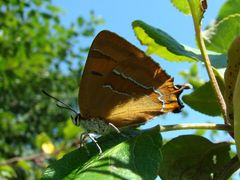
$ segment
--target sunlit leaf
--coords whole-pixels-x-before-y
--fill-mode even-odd
[[[230,15],[235,14],[240,12],[240,1],[238,0],[226,0],[224,4],[222,6],[220,10],[216,19],[217,21],[221,21],[224,18]]]
[[[213,25],[208,27],[209,28],[204,31],[204,38],[207,49],[213,51],[226,54],[232,42],[240,33],[240,14],[233,14],[235,15],[231,15],[224,18],[216,24]]]
[[[178,42],[172,37],[165,32],[159,29],[149,25],[142,21],[138,20],[132,23],[133,28],[135,33],[137,37],[140,41],[143,44],[148,46],[147,53],[148,54],[155,54],[167,60],[172,61],[183,62],[185,61],[190,62],[203,61],[200,51],[197,49],[192,48],[188,46],[181,44]],[[212,52],[208,52],[212,65],[217,68],[226,67],[226,55]]]
[[[180,0],[182,1],[176,0],[171,0],[172,3],[177,9],[185,14],[190,15],[191,13],[191,11],[187,0]]]
[[[140,134],[135,137],[128,140],[118,134],[117,133],[118,137],[112,138],[111,137],[111,141],[107,140],[103,141],[99,140],[99,145],[104,149],[106,147],[110,148],[101,155],[96,155],[91,158],[86,155],[86,150],[83,148],[74,151],[66,155],[61,159],[50,165],[44,173],[42,179],[60,179],[64,178],[79,179],[124,179],[155,179],[158,173],[158,169],[162,158],[160,153],[161,141],[159,134],[159,130],[157,127],[155,128]],[[92,148],[96,149],[95,144],[91,144],[91,146],[87,146],[92,154]],[[122,141],[121,139],[125,139],[126,140],[119,144],[118,143]],[[144,162],[152,162],[150,163],[142,163]]]

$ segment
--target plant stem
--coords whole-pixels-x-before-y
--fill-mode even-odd
[[[199,45],[200,50],[205,63],[206,68],[214,91],[217,98],[217,100],[220,105],[221,109],[224,119],[225,124],[229,124],[229,120],[227,115],[226,106],[223,96],[221,92],[218,84],[216,79],[212,68],[211,65],[209,58],[202,35],[202,33],[200,29],[200,25],[199,24],[199,28],[195,28],[197,38]]]
[[[229,121],[229,119],[227,115],[226,104],[223,97],[213,71],[205,45],[202,34],[201,27],[201,20],[203,16],[203,14],[199,17],[201,13],[202,10],[198,10],[201,12],[196,11],[195,7],[197,7],[196,2],[192,0],[188,0],[189,5],[191,10],[191,12],[193,19],[194,26],[196,34],[196,38],[206,67],[208,74],[211,83],[221,109],[222,114],[224,119],[225,124],[230,124]],[[204,13],[203,11],[202,13]]]
[[[181,124],[167,125],[163,126],[159,125],[160,129],[160,132],[164,132],[178,130],[195,129],[199,129],[216,130],[221,130],[231,132],[233,132],[233,130],[231,126],[230,125],[220,124],[204,123],[184,123],[186,124]]]

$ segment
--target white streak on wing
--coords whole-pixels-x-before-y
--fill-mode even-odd
[[[116,74],[121,76],[125,79],[127,79],[131,81],[135,84],[145,89],[152,89],[154,92],[154,88],[152,87],[145,86],[139,83],[130,77],[127,76],[122,73],[119,72],[115,69],[112,71]]]
[[[109,58],[113,61],[115,62],[117,61],[113,59],[115,58],[113,58],[108,54],[105,53],[99,49],[95,48],[91,50],[94,51],[95,51]]]
[[[104,85],[101,87],[105,88],[109,88],[114,92],[118,94],[125,95],[125,96],[129,96],[131,95],[123,92],[120,92],[116,90],[115,91],[111,85]]]
[[[136,81],[130,77],[129,77],[124,74],[120,72],[115,69],[113,69],[113,71],[116,75],[120,75],[121,76],[125,79],[129,80],[135,84],[143,88],[148,90],[152,90],[154,92],[159,95],[158,99],[161,103],[162,101],[162,107],[161,111],[164,111],[165,105],[165,103],[163,99],[162,98],[164,95],[159,91],[161,90],[158,90],[153,87],[144,86],[144,85]]]
[[[159,95],[158,99],[161,103],[162,101],[162,107],[161,111],[164,111],[165,107],[165,103],[163,99],[162,100],[163,95],[159,90],[153,89],[153,91]]]
[[[91,50],[96,51],[104,55],[105,55],[105,53],[99,49],[95,48]]]

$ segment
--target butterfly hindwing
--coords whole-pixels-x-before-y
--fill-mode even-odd
[[[180,90],[174,86],[172,78],[155,62],[143,52],[119,36],[109,31],[101,31],[95,39],[90,49],[80,85],[79,98],[79,103],[81,116],[85,118],[99,118],[111,123],[118,127],[145,122],[157,115],[167,112],[175,111],[181,109],[181,104],[178,99],[178,97]]]

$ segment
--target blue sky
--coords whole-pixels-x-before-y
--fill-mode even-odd
[[[131,23],[136,19],[142,20],[149,24],[165,31],[181,43],[194,47],[195,47],[195,33],[193,27],[192,18],[183,14],[173,7],[169,0],[158,1],[156,0],[123,0],[119,1],[105,0],[54,0],[53,4],[62,8],[65,12],[61,19],[62,23],[68,26],[70,22],[75,21],[78,16],[88,17],[90,10],[94,10],[95,15],[103,17],[107,21],[105,25],[97,27],[97,33],[104,29],[107,29],[116,33],[123,37],[139,48],[145,51],[146,47],[142,46],[136,38],[131,27]],[[190,114],[187,118],[182,118],[182,114],[168,114],[163,120],[161,116],[155,120],[150,121],[146,126],[149,127],[159,124],[192,123],[206,122],[222,123],[222,118],[206,116],[192,110],[186,105],[184,109]],[[171,63],[156,56],[153,56],[154,60],[158,62],[167,73],[174,77],[176,84],[181,84],[186,82],[178,75],[180,71],[188,70],[191,64],[189,63]],[[216,17],[220,7],[223,4],[224,0],[220,0],[216,1],[208,1],[208,9],[204,16],[203,27],[210,23]],[[171,138],[179,134],[179,132],[170,132],[162,134],[168,138]],[[200,68],[200,73],[204,79],[208,79],[204,68]],[[180,134],[187,134],[193,131],[181,131]],[[93,38],[90,41],[82,42],[90,45]],[[185,93],[190,93],[190,91],[185,91]]]

